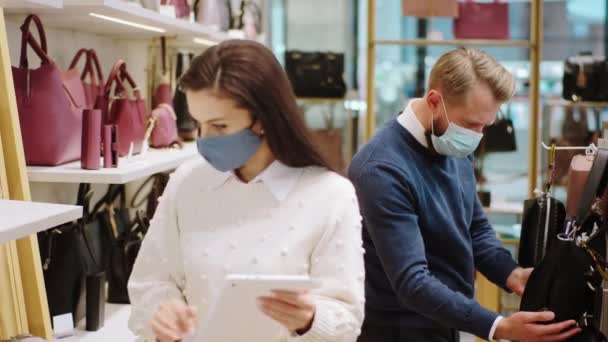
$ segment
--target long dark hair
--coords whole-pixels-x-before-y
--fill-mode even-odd
[[[331,170],[335,170],[311,142],[307,127],[297,105],[295,95],[286,74],[278,61],[270,50],[257,42],[242,40],[229,40],[210,48],[193,60],[189,69],[180,79],[179,86],[184,90],[199,91],[205,89],[211,89],[221,96],[235,100],[240,107],[248,111],[261,122],[270,148],[275,157],[284,164],[291,167],[321,166]]]

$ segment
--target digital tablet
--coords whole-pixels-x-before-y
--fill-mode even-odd
[[[194,341],[201,342],[246,342],[257,341],[270,342],[285,333],[285,329],[278,323],[269,318],[260,311],[256,301],[258,297],[270,295],[273,290],[296,291],[312,290],[319,285],[307,276],[277,275],[251,275],[233,274],[227,276],[224,287],[217,301],[211,304],[208,314],[204,320],[198,327]]]

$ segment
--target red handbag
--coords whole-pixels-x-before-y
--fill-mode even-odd
[[[126,156],[133,145],[133,155],[141,152],[143,142],[145,138],[147,113],[144,101],[141,97],[141,93],[135,82],[128,72],[124,60],[119,60],[114,66],[105,85],[103,96],[99,97],[95,107],[102,110],[102,120],[105,124],[116,125],[118,130],[118,150],[120,156]],[[132,99],[124,84],[125,79],[132,87],[133,95]],[[114,95],[111,99],[112,88],[115,85]]]
[[[157,148],[170,147],[176,144],[180,144],[178,139],[178,135],[176,122],[177,118],[173,108],[167,104],[160,104],[159,107],[152,111],[150,120],[151,120],[152,131],[150,137],[150,146]]]
[[[27,165],[48,166],[53,166],[76,160],[80,158],[82,128],[82,113],[84,105],[84,90],[78,74],[74,69],[62,74],[58,68],[48,55],[46,36],[42,23],[36,15],[29,15],[21,26],[22,36],[20,59],[19,67],[12,67],[12,71],[26,161]],[[41,66],[36,69],[29,69],[26,46],[30,45],[41,60]],[[32,20],[35,24],[40,35],[40,43],[37,42],[29,31]]]
[[[163,5],[171,5],[175,7],[175,11],[177,19],[178,18],[189,18],[190,16],[190,7],[187,0],[162,0],[161,3]]]
[[[169,79],[170,77],[167,71],[166,62],[166,42],[165,37],[161,37],[161,46],[162,68],[162,72],[159,83],[154,93],[152,107],[157,108],[161,104],[167,104],[172,106],[173,99],[171,87]]]
[[[461,39],[493,39],[504,40],[509,39],[509,9],[507,3],[502,3],[497,0],[491,3],[479,3],[468,0],[459,4],[459,17],[454,20],[454,37]]]
[[[70,70],[75,69],[82,56],[86,56],[85,66],[80,77],[83,83],[85,98],[85,107],[88,109],[93,109],[95,105],[95,102],[99,95],[103,95],[104,87],[104,79],[100,64],[95,51],[92,49],[80,49],[74,57],[69,68]],[[88,75],[90,77],[91,83],[84,83]]]

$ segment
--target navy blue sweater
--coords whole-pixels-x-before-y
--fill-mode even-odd
[[[476,268],[493,282],[504,288],[507,278],[517,265],[507,250],[502,247],[484,213],[476,194],[476,185],[471,161],[467,158],[452,158],[433,154],[394,119],[388,124],[354,157],[349,170],[349,176],[356,189],[364,222],[363,238],[365,250],[366,286],[366,320],[368,324],[420,328],[452,328],[469,332],[487,340],[497,314],[482,307],[474,300],[474,276]]]

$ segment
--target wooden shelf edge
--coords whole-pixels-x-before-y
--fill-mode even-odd
[[[373,44],[380,45],[395,45],[428,46],[487,46],[502,47],[525,48],[533,47],[532,42],[525,40],[503,40],[481,39],[468,39],[446,40],[413,39],[411,40],[388,40],[382,39],[380,40],[375,40]]]

